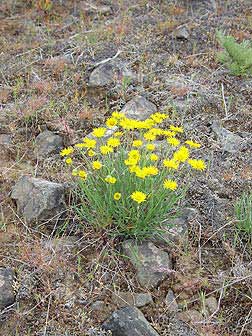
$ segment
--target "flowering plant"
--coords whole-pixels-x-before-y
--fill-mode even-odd
[[[97,229],[102,228],[113,229],[118,235],[133,236],[140,238],[148,236],[157,231],[162,223],[176,208],[180,199],[185,195],[185,183],[181,182],[182,172],[186,169],[204,170],[206,166],[203,160],[191,158],[191,150],[199,148],[200,144],[188,139],[183,144],[179,138],[183,132],[183,128],[172,125],[165,129],[158,127],[169,117],[163,113],[154,113],[148,119],[141,121],[127,118],[124,114],[115,111],[106,122],[106,127],[94,128],[91,137],[87,137],[73,147],[64,148],[61,152],[61,156],[65,157],[65,162],[72,167],[72,175],[78,179],[78,195],[81,200],[80,205],[76,206],[78,214]],[[160,137],[166,139],[164,148],[158,148],[155,140]],[[108,132],[113,132],[112,136],[108,137]]]

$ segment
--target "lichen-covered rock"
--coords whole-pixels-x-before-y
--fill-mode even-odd
[[[104,5],[98,5],[94,3],[90,3],[86,1],[82,1],[80,4],[80,10],[84,12],[87,15],[92,15],[97,14],[104,15],[108,15],[112,13],[112,10],[110,6]]]
[[[36,138],[35,143],[35,151],[37,156],[43,158],[51,154],[59,151],[63,146],[63,142],[62,137],[59,136],[48,130],[46,130],[38,135]]]
[[[206,298],[205,302],[205,306],[209,315],[213,314],[218,311],[218,304],[217,299],[213,296],[209,296],[211,297]]]
[[[126,115],[126,117],[139,120],[143,120],[148,118],[151,114],[156,112],[158,110],[157,109],[156,105],[146,99],[145,97],[141,96],[136,96],[131,100],[125,104],[126,105],[122,108],[122,112]]]
[[[116,83],[126,77],[130,79],[134,79],[135,77],[132,71],[127,68],[126,64],[117,60],[112,60],[105,63],[99,65],[91,72],[89,80],[89,86],[92,87],[102,87]]]
[[[189,32],[187,28],[185,27],[181,27],[177,28],[173,33],[173,36],[177,39],[183,40],[187,40],[189,37]]]
[[[49,221],[55,223],[62,215],[65,209],[64,193],[65,189],[63,184],[51,182],[46,180],[26,176],[22,176],[15,185],[12,190],[11,197],[16,201],[18,213],[21,214],[27,223],[40,223],[45,221]]]
[[[199,323],[204,320],[203,316],[198,310],[194,309],[189,309],[189,310],[177,313],[177,315],[176,316],[183,321],[187,323]]]
[[[185,208],[183,209],[182,209],[180,214],[177,218],[173,218],[165,220],[162,226],[162,230],[159,235],[154,237],[154,241],[163,241],[170,243],[170,242],[177,243],[182,243],[187,241],[188,237],[188,223],[199,215],[197,209],[193,208]]]
[[[123,243],[123,252],[129,259],[136,269],[137,273],[137,277],[139,282],[143,287],[150,288],[157,287],[159,284],[161,282],[167,278],[171,271],[172,265],[169,255],[160,248],[158,248],[151,242],[146,242],[138,243],[133,240],[128,240]]]
[[[0,271],[0,311],[12,304],[14,303],[15,299],[15,295],[13,287],[14,278],[15,274],[13,270],[9,268],[2,268],[1,266]]]
[[[12,135],[10,134],[0,134],[0,145],[3,146],[7,146],[12,145]]]
[[[114,303],[119,307],[131,306],[135,306],[139,308],[147,305],[153,303],[153,301],[152,297],[150,293],[141,293],[123,292],[121,291],[117,293],[113,293],[112,298]]]
[[[112,336],[159,336],[159,335],[145,318],[141,311],[136,308],[132,307],[124,307],[112,313],[111,317],[103,323],[102,327],[106,330],[110,330],[112,332]]]
[[[229,153],[234,154],[240,151],[247,146],[247,141],[238,135],[237,135],[230,131],[222,127],[220,122],[218,121],[213,121],[212,125],[212,129],[215,133],[216,134],[222,148],[224,152],[228,152]]]
[[[181,320],[176,317],[170,319],[169,324],[167,327],[166,334],[168,336],[199,336],[199,335],[196,331],[189,327],[189,325],[185,322]]]

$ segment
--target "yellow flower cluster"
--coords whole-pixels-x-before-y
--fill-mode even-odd
[[[185,162],[189,157],[190,152],[189,151],[187,147],[183,146],[182,146],[174,153],[173,158],[173,160],[179,162]]]
[[[138,163],[141,157],[140,152],[137,150],[131,150],[128,154],[128,156],[126,160],[124,161],[125,165],[130,166],[136,166]]]
[[[135,177],[136,176],[140,178],[144,179],[149,176],[154,176],[158,174],[158,168],[154,166],[146,166],[142,168],[139,166],[134,165],[130,167],[129,170],[131,173],[135,173]]]
[[[175,171],[183,168],[186,164],[191,168],[201,171],[207,169],[204,160],[191,158],[190,150],[201,148],[200,144],[191,140],[187,140],[183,142],[178,138],[183,132],[183,128],[175,125],[170,125],[168,129],[162,129],[158,125],[168,118],[166,114],[157,112],[151,115],[148,119],[141,121],[128,118],[122,113],[118,112],[113,112],[106,122],[106,127],[102,127],[94,128],[90,137],[84,138],[82,142],[78,143],[74,147],[68,147],[62,150],[60,154],[68,165],[72,165],[73,161],[72,156],[77,149],[85,158],[86,165],[90,167],[86,170],[74,168],[72,171],[72,175],[87,181],[90,173],[94,178],[97,174],[97,183],[105,182],[106,188],[110,188],[113,201],[118,201],[125,197],[139,204],[144,202],[151,197],[151,190],[146,190],[145,186],[157,176],[162,179],[159,182],[165,193],[168,190],[172,192],[178,188],[178,185],[174,178],[170,179],[171,170]],[[161,155],[155,154],[156,146],[153,142],[158,137],[166,140],[167,145],[171,148],[169,157],[161,160]],[[123,143],[122,136],[133,130],[139,130],[139,136],[131,141],[131,146],[130,151]],[[137,190],[127,195],[120,186],[123,176],[128,176],[127,184],[133,184]],[[105,134],[108,134],[107,129],[118,128],[108,140]],[[117,168],[111,168],[111,165],[120,158],[123,160]],[[110,162],[110,167],[108,170],[108,162]],[[124,149],[119,149],[120,145]],[[142,186],[143,190],[138,190]],[[142,181],[147,178],[146,182]]]

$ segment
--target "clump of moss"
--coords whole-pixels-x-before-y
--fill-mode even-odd
[[[224,51],[218,53],[217,57],[220,62],[226,65],[232,75],[241,76],[252,76],[252,45],[250,41],[244,41],[239,44],[235,40],[234,36],[226,36],[221,32],[217,32],[217,38],[224,49]]]

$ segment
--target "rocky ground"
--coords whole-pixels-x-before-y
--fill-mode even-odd
[[[220,49],[214,32],[220,28],[240,40],[251,39],[252,31],[251,0],[216,0],[118,1],[84,1],[58,0],[52,1],[52,7],[45,7],[46,1],[2,0],[0,4],[0,74],[1,78],[0,101],[0,335],[89,336],[113,335],[117,336],[252,335],[252,246],[235,230],[234,203],[243,191],[252,189],[252,79],[233,77],[216,61],[216,52]],[[112,111],[122,109],[137,119],[156,110],[169,113],[175,123],[185,126],[186,134],[204,144],[199,152],[208,164],[207,171],[191,184],[173,232],[167,232],[167,243],[156,238],[136,245],[133,240],[119,241],[82,224],[72,209],[74,198],[71,178],[59,155],[60,148],[73,144],[90,132],[91,128],[102,124]]]

